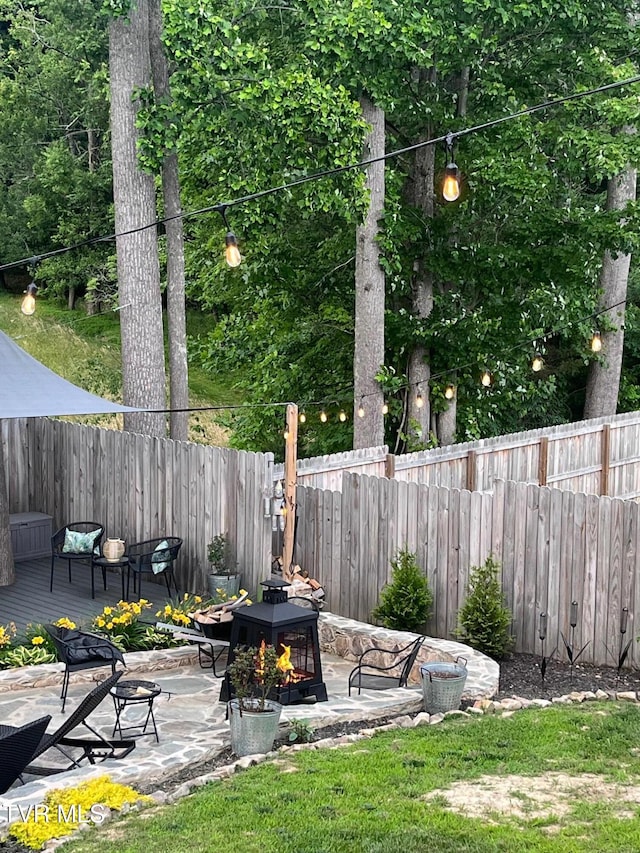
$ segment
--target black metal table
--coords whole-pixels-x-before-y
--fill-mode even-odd
[[[91,582],[92,588],[92,598],[95,598],[94,588],[93,567],[96,566],[100,568],[102,572],[104,585],[106,590],[106,572],[107,568],[120,568],[122,591],[122,600],[125,600],[125,572],[128,571],[129,563],[129,558],[124,555],[116,560],[109,560],[105,557],[101,556],[100,557],[94,556],[92,559]]]
[[[160,743],[153,708],[153,704],[156,697],[162,692],[162,688],[153,682],[141,680],[119,681],[111,690],[116,713],[116,718],[113,730],[112,737],[119,733],[121,739],[127,731],[130,737],[140,737],[146,735],[155,735],[156,742]],[[133,704],[146,703],[148,705],[147,712],[144,722],[123,727],[121,723],[121,715],[126,707]]]

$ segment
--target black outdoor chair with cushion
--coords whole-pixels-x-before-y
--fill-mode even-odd
[[[0,725],[0,794],[4,794],[20,776],[33,757],[51,718],[50,716],[45,716],[20,727]]]
[[[76,708],[53,733],[43,735],[31,759],[36,759],[51,749],[56,749],[70,763],[63,766],[43,766],[28,764],[24,769],[23,773],[35,775],[49,775],[76,768],[85,759],[91,764],[95,764],[97,759],[103,760],[107,758],[123,758],[135,748],[135,740],[110,740],[104,737],[87,723],[87,718],[102,703],[123,673],[118,671],[99,683],[84,697]],[[95,737],[89,738],[77,738],[69,735],[81,725]],[[68,748],[82,749],[82,754],[76,759],[68,752]]]
[[[95,597],[93,569],[93,559],[94,553],[99,553],[100,545],[104,532],[104,527],[95,522],[88,521],[70,523],[59,529],[52,538],[52,547],[50,581],[50,593],[53,589],[54,566],[56,560],[66,560],[68,565],[68,579],[71,583],[71,562],[86,562],[91,568],[91,584],[92,598]],[[103,570],[103,582],[106,591],[106,571]]]
[[[124,658],[121,651],[109,640],[98,635],[48,624],[45,628],[56,648],[58,659],[65,664],[65,670],[61,694],[62,706],[62,712],[64,712],[70,674],[82,670],[103,666],[111,666],[112,673],[116,673],[116,665],[118,661],[124,664]]]
[[[357,666],[350,673],[348,683],[349,696],[353,687],[357,687],[359,695],[361,689],[378,690],[406,686],[410,672],[416,660],[419,651],[426,637],[422,635],[401,649],[391,651],[387,649],[373,647],[364,651],[359,657]],[[380,660],[389,661],[383,665],[379,663]]]
[[[170,582],[172,580],[176,595],[179,594],[173,571],[174,565],[183,542],[182,538],[167,536],[157,538],[130,545],[127,551],[129,562],[127,582],[127,600],[129,596],[129,580],[132,572],[134,581],[133,592],[141,599],[141,583],[143,575],[163,575],[169,596],[171,596]]]

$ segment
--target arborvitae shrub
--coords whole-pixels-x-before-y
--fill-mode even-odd
[[[473,648],[497,660],[501,659],[512,649],[513,639],[510,633],[512,615],[509,609],[504,606],[504,599],[499,580],[500,563],[490,555],[482,566],[471,568],[467,589],[467,597],[458,617],[459,625],[457,636]]]
[[[392,571],[392,581],[382,589],[379,603],[372,613],[373,620],[390,629],[409,631],[419,633],[430,614],[433,597],[426,578],[417,563],[415,554],[406,548],[398,551],[391,563]]]

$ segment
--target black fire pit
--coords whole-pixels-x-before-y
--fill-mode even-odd
[[[231,627],[230,646],[227,666],[233,662],[236,648],[259,647],[263,642],[267,645],[273,645],[279,656],[289,650],[292,668],[286,683],[272,692],[271,698],[286,706],[300,702],[327,701],[327,690],[322,678],[318,629],[318,612],[289,603],[286,590],[287,584],[279,579],[261,582],[265,589],[262,602],[243,607],[235,611]],[[227,672],[221,688],[220,701],[226,702],[234,696]]]

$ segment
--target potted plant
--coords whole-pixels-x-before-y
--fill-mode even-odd
[[[208,580],[210,596],[219,600],[227,600],[238,593],[240,585],[241,575],[236,572],[236,566],[229,560],[229,550],[227,538],[224,534],[218,534],[209,542],[207,553],[210,569]]]
[[[284,672],[279,666],[277,653],[274,647],[263,642],[259,649],[252,647],[237,651],[233,661],[228,668],[228,676],[234,697],[228,703],[228,714],[230,726],[232,751],[239,756],[269,752],[272,748],[278,729],[282,705],[269,697],[272,690],[280,684],[284,676]]]

